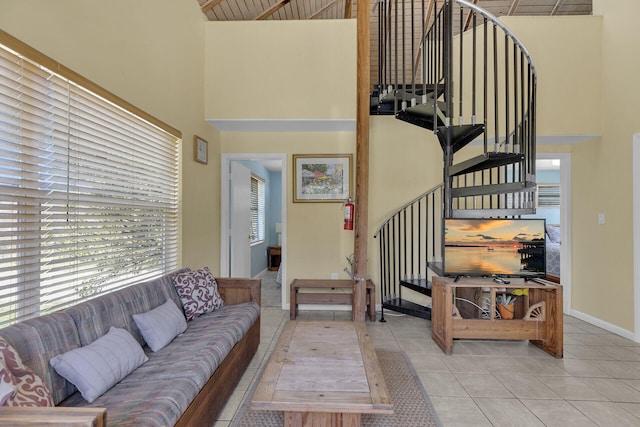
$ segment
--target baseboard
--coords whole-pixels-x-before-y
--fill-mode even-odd
[[[578,319],[586,322],[621,336],[624,338],[631,340],[635,342],[640,342],[636,340],[635,334],[631,331],[622,328],[616,325],[609,323],[597,318],[579,311],[572,309],[568,314]]]

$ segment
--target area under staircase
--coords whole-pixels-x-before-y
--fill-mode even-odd
[[[431,275],[443,274],[445,218],[503,218],[535,213],[535,135],[536,77],[534,64],[527,50],[511,31],[495,17],[469,1],[459,0],[434,1],[424,0],[382,0],[377,3],[378,25],[378,80],[371,94],[371,114],[394,114],[396,118],[435,134],[443,153],[443,182],[407,203],[387,218],[376,232],[380,254],[380,280],[383,314],[385,309],[431,319],[429,298],[416,297],[409,290],[427,296],[431,294]],[[433,139],[425,133],[425,144]]]

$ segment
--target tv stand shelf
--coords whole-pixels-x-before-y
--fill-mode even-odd
[[[432,338],[446,354],[452,354],[453,338],[484,339],[527,340],[557,358],[563,358],[563,319],[562,286],[542,279],[511,279],[509,284],[496,283],[491,278],[462,278],[456,281],[452,278],[434,277],[432,281]],[[499,294],[511,294],[515,289],[528,290],[516,298],[514,319],[501,319],[496,313],[497,304],[496,299]],[[488,310],[483,310],[487,305],[482,302],[488,297]]]

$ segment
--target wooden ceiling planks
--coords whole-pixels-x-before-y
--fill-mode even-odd
[[[357,3],[352,0],[198,0],[202,12],[212,21],[252,20],[257,19],[284,20],[326,19],[351,19],[356,16]],[[469,0],[496,16],[540,16],[563,15],[590,15],[592,11],[592,0]],[[374,12],[370,17],[375,20],[375,6],[380,0],[369,0],[369,6]],[[426,9],[431,8],[434,1],[441,4],[442,0],[426,0]],[[411,0],[403,0],[411,10]],[[416,0],[416,8],[421,8]]]

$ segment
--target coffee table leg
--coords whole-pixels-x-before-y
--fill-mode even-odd
[[[284,411],[284,427],[360,427],[361,414],[347,413],[335,413],[313,412],[296,412]]]

